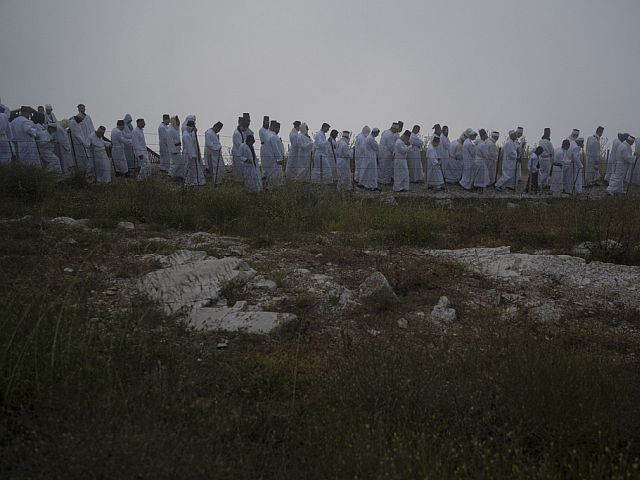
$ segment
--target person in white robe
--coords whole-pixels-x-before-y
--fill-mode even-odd
[[[350,148],[349,143],[351,132],[347,131],[343,131],[340,139],[337,145],[336,151],[337,167],[337,191],[349,191],[353,190],[353,183],[350,166],[352,157],[352,148]]]
[[[330,147],[326,137],[326,135],[330,128],[329,123],[323,123],[321,129],[314,135],[314,150],[313,165],[311,173],[311,182],[328,184],[332,183],[332,172],[329,160],[330,152]]]
[[[112,153],[112,157],[116,176],[128,176],[129,171],[125,151],[125,146],[127,142],[130,147],[132,141],[124,136],[124,131],[125,125],[123,120],[117,120],[117,126],[111,131]]]
[[[332,183],[335,183],[337,180],[337,157],[336,152],[339,132],[335,129],[331,130],[331,131],[327,140],[328,144],[327,151],[328,149],[329,154],[328,158],[331,169],[331,173]]]
[[[56,126],[53,123],[50,127],[43,124],[44,120],[44,114],[41,114],[34,124],[37,130],[37,134],[36,138],[42,166],[49,171],[58,175],[62,175],[62,170],[59,158],[55,153],[55,141],[52,135],[55,131]]]
[[[591,136],[587,139],[585,151],[585,177],[584,182],[585,186],[590,186],[599,184],[601,179],[600,171],[601,143],[601,139],[605,127],[599,126],[596,130],[595,134]]]
[[[462,161],[463,165],[462,176],[458,184],[466,190],[471,190],[473,183],[473,164],[475,156],[475,140],[477,137],[477,132],[468,127],[463,134],[465,138],[463,142],[462,151]],[[474,138],[471,138],[472,134]]]
[[[12,145],[13,137],[10,126],[9,122],[9,118],[5,110],[1,110],[0,113],[0,165],[10,163],[12,158]]]
[[[393,191],[396,192],[409,191],[410,187],[410,175],[407,161],[407,157],[411,148],[410,140],[411,132],[407,130],[395,141],[393,152]]]
[[[464,131],[456,140],[450,143],[448,161],[442,164],[446,182],[451,183],[459,183],[462,177],[463,169],[463,145],[466,138]]]
[[[569,139],[570,141],[570,147],[567,156],[571,163],[563,165],[564,187],[564,192],[570,194],[578,194],[582,193],[583,179],[582,173],[583,169],[583,164],[581,160],[581,148],[583,144],[583,139],[580,137],[574,140]]]
[[[488,155],[488,136],[485,129],[479,129],[479,139],[475,141],[473,154],[474,156],[472,174],[472,187],[475,188],[478,193],[482,193],[489,184]],[[471,139],[473,142],[473,137]]]
[[[550,139],[551,132],[549,127],[544,129],[542,139],[538,142],[538,146],[542,147],[543,151],[539,157],[540,168],[538,178],[538,184],[540,189],[544,189],[548,187],[551,168],[555,152],[553,145]]]
[[[59,158],[63,175],[70,176],[75,169],[75,160],[73,153],[68,127],[69,124],[67,119],[64,119],[59,122],[54,124],[56,128],[53,134],[56,155]]]
[[[45,124],[54,124],[58,122],[58,121],[54,112],[53,113],[53,108],[51,104],[45,104]]]
[[[297,120],[293,122],[293,127],[289,134],[289,149],[285,171],[286,178],[291,180],[298,181],[303,179],[305,171],[304,165],[299,160],[299,133],[301,122]]]
[[[616,147],[616,152],[615,156],[616,162],[607,189],[607,193],[610,195],[622,194],[625,192],[624,187],[624,182],[635,163],[635,159],[630,146],[634,145],[635,137],[628,135],[625,140],[618,143]]]
[[[232,136],[232,160],[233,176],[236,181],[242,182],[244,172],[246,169],[245,161],[242,160],[240,154],[240,146],[245,142],[246,138],[249,134],[247,131],[248,128],[245,117],[238,117],[238,124]]]
[[[398,139],[399,127],[398,123],[394,122],[389,129],[383,131],[380,136],[377,171],[378,169],[378,183],[387,185],[392,183],[394,164],[394,151],[396,140]]]
[[[544,150],[542,146],[538,146],[530,155],[527,165],[529,176],[527,183],[528,183],[528,192],[538,193],[539,189],[539,176],[541,165],[540,158]]]
[[[90,161],[88,150],[89,147],[88,136],[85,136],[84,128],[81,127],[86,117],[79,113],[69,119],[69,130],[71,134],[72,148],[76,161],[77,166],[79,170],[84,172],[88,176],[92,175],[93,169],[93,165]]]
[[[260,192],[262,189],[262,176],[254,148],[255,139],[253,135],[248,135],[243,143],[239,145],[238,154],[239,158],[243,165],[245,170],[243,174],[243,181],[245,188],[251,192]]]
[[[209,173],[209,175],[214,185],[222,184],[225,174],[225,168],[222,153],[222,146],[219,137],[219,133],[223,127],[223,123],[218,121],[209,129],[205,133],[205,152],[204,157],[205,161],[205,165]]]
[[[266,141],[266,139],[270,132],[269,133],[270,125],[270,117],[268,116],[264,116],[263,119],[263,123],[261,128],[259,129],[258,134],[260,141],[260,148],[262,148],[262,146]]]
[[[442,131],[440,135],[434,133],[432,136],[426,152],[426,170],[425,181],[427,189],[440,190],[444,189],[445,183],[442,167],[442,160],[439,155],[438,147],[440,146]]]
[[[610,179],[615,169],[617,148],[621,144],[619,143],[625,142],[628,137],[628,133],[618,133],[616,137],[613,140],[612,144],[607,161],[606,171],[604,179],[607,184],[610,182]]]
[[[260,156],[262,171],[262,185],[264,189],[270,189],[278,187],[282,184],[283,177],[282,166],[283,160],[281,148],[281,142],[278,134],[280,129],[280,125],[276,120],[271,120],[267,131],[264,135],[264,143],[261,147]]]
[[[451,142],[448,136],[449,132],[449,129],[447,125],[442,126],[440,136],[439,134],[440,139],[437,150],[439,156],[440,162],[440,169],[443,171],[444,164],[449,162],[450,151],[451,147]]]
[[[159,162],[159,169],[161,172],[168,173],[170,168],[170,157],[168,141],[168,130],[170,122],[170,114],[163,114],[162,121],[159,125],[157,130],[158,134],[159,150],[160,159]]]
[[[170,157],[171,155],[169,175],[173,180],[183,180],[186,174],[186,163],[182,154],[182,145],[180,129],[180,121],[177,115],[171,118],[170,126],[167,131],[168,137],[168,143],[170,150]]]
[[[190,119],[185,127],[186,127],[182,132],[182,142],[183,154],[186,164],[186,173],[184,179],[184,184],[188,186],[201,186],[206,184],[206,181],[204,171],[204,167],[201,162],[196,139],[197,132],[194,121]]]
[[[507,188],[515,190],[518,182],[518,157],[516,141],[517,139],[517,134],[515,130],[509,130],[509,138],[504,145],[502,165],[502,174],[495,185],[496,190],[500,191],[503,189]]]
[[[296,174],[295,180],[299,181],[306,182],[311,182],[311,171],[313,156],[313,152],[314,140],[310,137],[307,123],[302,123],[300,127],[300,132],[297,140],[298,144],[298,168],[294,170]]]
[[[354,152],[355,158],[355,180],[356,184],[360,184],[360,179],[362,172],[362,165],[365,160],[366,154],[366,142],[367,138],[371,132],[371,128],[365,125],[362,129],[360,133],[356,136],[355,143],[355,148]]]
[[[358,185],[369,190],[380,190],[378,186],[377,158],[379,151],[379,145],[376,139],[380,132],[379,128],[374,128],[366,138],[364,157],[361,166],[360,179]]]
[[[88,152],[89,146],[89,136],[96,131],[90,115],[86,112],[86,108],[84,104],[78,104],[77,108],[78,110],[78,115],[83,115],[83,119],[79,126],[82,132],[82,137],[86,140],[86,145],[87,157],[88,161],[86,165],[86,171],[88,176],[92,176],[95,175],[93,162],[91,159],[90,152]]]
[[[89,134],[90,153],[93,158],[93,162],[95,166],[95,179],[97,183],[110,183],[112,179],[111,174],[111,162],[106,152],[106,148],[110,144],[104,139],[105,127],[100,125],[97,130],[90,135]]]
[[[127,160],[128,168],[131,174],[133,174],[135,169],[138,167],[136,156],[134,154],[132,141],[134,128],[133,124],[133,120],[132,116],[128,113],[126,113],[123,118],[124,123],[123,136],[126,141],[124,142],[125,156]]]
[[[150,176],[150,166],[144,132],[145,123],[144,119],[141,118],[136,120],[136,127],[133,132],[132,139],[132,147],[137,164],[141,167],[137,176],[137,180],[144,180]]]
[[[424,173],[422,164],[421,153],[424,147],[424,142],[419,136],[421,128],[419,125],[414,125],[412,129],[409,141],[411,147],[407,155],[407,164],[409,172],[410,183],[424,182]]]
[[[564,179],[563,170],[566,165],[570,165],[571,161],[568,157],[568,153],[570,146],[570,141],[565,139],[562,143],[561,147],[557,148],[554,153],[554,158],[550,173],[550,188],[553,195],[559,195],[563,193],[564,185]]]
[[[489,185],[494,185],[496,180],[497,169],[498,165],[499,151],[497,144],[500,134],[496,131],[492,131],[491,134],[486,143],[487,145],[487,167],[489,175]]]
[[[23,106],[20,110],[20,115],[13,119],[10,124],[13,140],[17,147],[17,159],[19,164],[26,165],[41,165],[41,163],[36,142],[37,130],[32,120],[29,118],[32,110],[29,106]]]

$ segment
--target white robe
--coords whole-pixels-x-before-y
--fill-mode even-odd
[[[462,148],[462,152],[463,166],[462,177],[459,182],[459,183],[464,189],[469,190],[473,185],[474,178],[473,177],[473,167],[475,156],[475,145],[470,138],[465,138]]]
[[[325,134],[322,129],[315,134],[314,145],[315,150],[314,152],[313,167],[311,173],[311,181],[314,183],[324,183],[328,184],[332,183],[332,172],[329,157],[331,154],[329,150],[330,147]]]
[[[12,147],[11,142],[13,138],[7,115],[3,112],[0,112],[0,164],[5,164],[10,162],[12,157]]]
[[[420,182],[424,181],[424,174],[421,157],[421,151],[424,145],[424,143],[417,134],[411,133],[409,141],[411,147],[407,155],[407,164],[409,171],[410,182]]]
[[[353,190],[353,185],[350,165],[352,157],[352,150],[345,138],[341,138],[337,145],[336,153],[337,163],[337,189],[340,191],[348,191]]]
[[[490,174],[489,173],[487,161],[488,153],[488,140],[479,140],[478,144],[474,146],[474,157],[472,171],[472,186],[478,188],[484,188],[488,186],[490,182],[489,179]]]
[[[224,178],[225,172],[225,168],[222,153],[222,147],[219,139],[219,135],[211,128],[205,132],[205,151],[204,155],[205,165],[214,184],[221,184]]]
[[[405,144],[403,140],[397,139],[394,145],[393,156],[393,191],[397,192],[409,190],[410,182],[410,175],[407,161],[407,157],[412,146]]]
[[[71,134],[73,145],[73,149],[78,167],[81,171],[85,171],[87,175],[93,175],[93,163],[91,160],[89,152],[89,144],[88,135],[84,134],[86,129],[82,126],[87,119],[86,117],[78,123],[75,116],[69,119],[69,127]]]
[[[631,146],[626,142],[618,142],[615,154],[616,162],[609,183],[607,190],[608,194],[619,194],[624,193],[624,182],[635,162],[635,160],[631,150]]]
[[[427,166],[427,170],[425,180],[428,188],[441,189],[444,185],[444,179],[441,166],[442,164],[442,159],[440,159],[438,149],[429,143],[426,154]]]
[[[125,156],[127,160],[128,168],[132,169],[139,165],[133,150],[133,134],[134,128],[132,124],[132,116],[128,113],[124,116],[123,120],[125,124],[123,131],[123,136],[127,141],[124,142]]]
[[[35,140],[37,135],[37,129],[32,121],[22,116],[17,116],[11,123],[11,128],[13,137],[13,141],[17,144],[18,162],[23,165],[36,165],[41,166],[41,163],[37,145]]]
[[[261,147],[260,155],[262,170],[263,188],[274,188],[281,185],[283,180],[282,163],[283,161],[281,149],[281,141],[275,132],[268,130],[264,137],[264,143]]]
[[[463,151],[462,147],[463,145],[462,140],[458,139],[451,143],[448,150],[449,157],[443,161],[442,165],[446,182],[451,183],[457,183],[461,180],[463,169]]]
[[[299,162],[299,147],[298,143],[299,132],[294,127],[289,134],[289,149],[285,172],[286,179],[299,180],[299,174],[301,170],[304,171],[304,167]]]
[[[362,165],[365,160],[366,154],[366,144],[367,136],[361,132],[356,136],[355,143],[355,179],[356,183],[360,183],[360,180],[362,172]]]
[[[295,175],[294,179],[298,181],[307,182],[311,181],[311,170],[314,141],[308,136],[301,133],[297,139],[298,147],[298,151],[297,168],[293,169]]]
[[[55,153],[55,141],[46,128],[43,125],[37,124],[35,126],[37,130],[37,139],[42,166],[48,170],[59,175],[62,174],[62,170],[59,158]]]
[[[580,148],[575,141],[572,141],[564,160],[570,160],[570,162],[564,162],[563,169],[564,185],[563,189],[565,193],[574,194],[582,193],[583,180],[582,173],[583,165],[580,159]]]
[[[330,136],[327,140],[328,144],[328,148],[327,149],[329,154],[328,157],[329,163],[331,168],[332,182],[337,182],[337,154],[336,156],[337,141]]]
[[[391,184],[394,170],[394,153],[395,143],[397,139],[396,134],[389,129],[382,132],[380,137],[377,168],[378,174],[378,182],[382,184]]]
[[[494,184],[496,180],[498,159],[499,155],[499,150],[495,140],[493,138],[489,138],[486,142],[487,142],[487,166],[489,177],[489,185]]]
[[[200,161],[196,139],[196,132],[190,132],[186,129],[182,131],[182,139],[183,155],[186,165],[186,171],[183,184],[191,186],[200,185],[205,185],[206,181],[204,173],[204,167]]]
[[[243,180],[245,188],[252,192],[258,192],[262,190],[262,183],[260,169],[257,158],[253,154],[249,145],[242,143],[237,150],[238,157],[244,167]]]
[[[95,167],[95,178],[97,183],[111,183],[111,162],[106,152],[106,148],[109,144],[103,139],[97,136],[96,132],[94,132],[88,137],[89,145],[89,151],[92,158],[92,162]]]
[[[160,160],[159,167],[160,171],[164,172],[168,172],[170,168],[170,157],[168,141],[168,129],[170,126],[163,123],[160,123],[158,127],[159,149]]]
[[[509,188],[514,189],[517,187],[519,162],[518,161],[517,145],[515,141],[510,138],[504,144],[502,166],[502,174],[500,178],[496,183],[496,188]]]
[[[186,163],[182,154],[182,145],[180,133],[178,129],[172,125],[167,131],[168,135],[168,143],[170,150],[170,157],[171,155],[169,174],[173,179],[184,179],[186,172]]]
[[[132,139],[132,148],[137,164],[141,167],[136,180],[145,180],[150,174],[150,166],[144,133],[142,128],[137,127],[133,130]]]
[[[60,161],[63,175],[70,175],[75,166],[75,161],[73,155],[70,138],[69,137],[69,132],[59,124],[57,124],[56,132],[54,133],[55,147],[56,154]]]
[[[606,182],[609,182],[612,174],[615,169],[616,159],[616,155],[617,149],[621,142],[618,136],[613,140],[612,144],[607,161],[605,176],[604,178]]]
[[[554,148],[550,140],[545,138],[542,138],[537,145],[543,148],[543,151],[539,159],[540,167],[538,180],[538,184],[541,189],[547,187],[549,183],[549,178],[551,169],[551,165],[553,161],[554,157]]]
[[[125,145],[128,143],[131,147],[131,141],[125,137],[123,131],[116,127],[111,131],[112,151],[112,157],[116,174],[117,173],[122,174],[128,173],[128,165],[125,152]]]
[[[557,148],[554,153],[554,157],[551,170],[550,171],[550,188],[552,193],[558,194],[563,193],[564,181],[563,169],[566,161],[569,165],[571,160],[567,160],[567,151],[561,148]]]
[[[378,188],[377,156],[379,151],[379,145],[372,133],[366,137],[364,157],[361,164],[359,184],[365,188],[373,190]]]
[[[594,134],[587,139],[585,151],[585,179],[584,181],[585,185],[592,185],[600,180],[600,151],[601,147],[600,142],[600,137]]]
[[[245,168],[244,162],[241,158],[240,153],[240,147],[246,141],[247,132],[240,129],[238,126],[234,131],[232,137],[232,160],[233,176],[236,181],[242,181]]]

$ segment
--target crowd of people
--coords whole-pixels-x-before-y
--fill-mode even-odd
[[[604,127],[599,127],[585,142],[577,128],[554,149],[548,127],[534,148],[527,146],[521,126],[509,131],[503,146],[498,146],[500,132],[469,128],[450,141],[448,127],[435,124],[429,136],[423,137],[419,124],[406,131],[402,121],[394,122],[384,131],[366,126],[354,138],[349,130],[339,132],[326,123],[311,137],[307,124],[296,120],[288,137],[289,147],[287,152],[280,134],[280,123],[265,115],[257,140],[252,130],[250,114],[240,116],[233,132],[230,171],[234,180],[242,183],[252,192],[276,188],[286,181],[332,184],[345,192],[357,187],[374,191],[387,184],[397,192],[413,189],[442,190],[449,184],[456,184],[467,190],[480,193],[492,185],[496,191],[516,190],[523,181],[523,168],[527,171],[526,191],[537,192],[547,189],[556,194],[581,194],[584,187],[606,184],[610,195],[625,193],[625,182],[640,185],[640,167],[636,168],[640,154],[639,141],[627,133],[620,133],[614,138],[607,156],[602,141]],[[34,109],[27,106],[12,111],[0,103],[0,163],[16,162],[27,165],[38,165],[63,176],[80,170],[99,183],[110,183],[113,175],[145,179],[151,175],[150,152],[145,137],[145,120],[139,117],[134,123],[130,113],[118,121],[107,139],[105,126],[95,127],[83,104],[77,105],[78,113],[71,118],[58,121],[50,104]],[[187,185],[221,184],[227,172],[219,136],[224,124],[217,122],[204,133],[204,150],[199,145],[195,115],[187,115],[182,124],[177,116],[165,114],[158,127],[159,171]]]

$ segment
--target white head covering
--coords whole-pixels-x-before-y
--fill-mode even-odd
[[[510,136],[516,133],[516,130],[510,130],[509,132],[509,136]]]
[[[351,136],[351,132],[349,131],[343,131],[342,133],[342,137],[347,139]]]
[[[300,132],[301,132],[306,135],[308,134],[308,126],[304,121],[300,126]]]
[[[577,138],[579,136],[580,132],[580,130],[578,129],[573,129],[570,137]]]
[[[471,128],[467,128],[464,132],[464,135],[467,137],[471,136],[471,135],[473,131]]]
[[[496,138],[496,139],[499,138],[500,133],[496,131],[492,131],[491,133],[491,137]]]
[[[362,129],[361,133],[363,133],[365,135],[369,135],[371,132],[371,130],[369,126],[365,125]]]
[[[52,105],[50,104],[45,104],[45,110],[52,110]]]
[[[183,121],[181,128],[182,132],[183,131],[187,128],[187,124],[189,121],[193,121],[195,124],[196,118],[197,117],[193,114],[188,114]]]

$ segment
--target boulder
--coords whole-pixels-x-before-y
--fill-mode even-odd
[[[449,299],[445,296],[442,296],[434,307],[430,315],[430,320],[435,323],[442,325],[449,325],[453,323],[456,319],[456,310],[450,307]]]
[[[116,228],[119,230],[124,231],[134,231],[135,229],[135,225],[133,224],[134,223],[121,221],[117,224]]]
[[[383,294],[388,294],[391,298],[398,299],[385,276],[380,272],[373,272],[359,287],[359,300],[366,300],[376,295]]]

